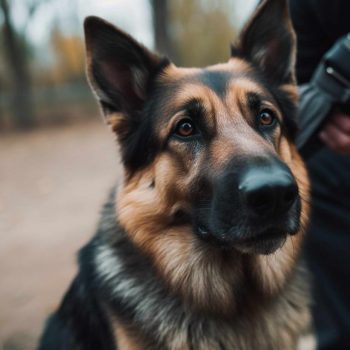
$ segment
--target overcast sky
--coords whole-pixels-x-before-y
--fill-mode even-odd
[[[69,0],[51,0],[46,4],[42,5],[37,11],[27,27],[27,35],[34,45],[41,46],[47,44],[50,36],[50,32],[56,20],[58,21],[61,28],[67,32],[75,33],[79,30],[81,33],[83,19],[89,15],[96,15],[111,21],[132,34],[139,40],[148,46],[153,46],[153,40],[149,0],[79,0],[75,1]],[[232,15],[232,19],[240,26],[252,10],[258,0],[234,0],[237,4],[235,14]],[[22,27],[26,17],[26,7],[22,5],[28,0],[11,0],[13,17],[15,22],[18,27]]]

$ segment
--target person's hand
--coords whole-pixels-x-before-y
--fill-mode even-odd
[[[350,116],[338,110],[336,110],[326,123],[319,135],[320,139],[328,146],[333,150],[339,153],[346,154],[350,154]]]

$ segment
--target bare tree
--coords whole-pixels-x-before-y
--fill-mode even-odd
[[[169,4],[168,0],[150,0],[152,8],[153,17],[153,21],[155,40],[156,49],[161,53],[167,56],[171,59],[175,60],[175,52],[172,43],[169,31],[170,16],[169,15]]]
[[[31,84],[27,60],[23,48],[20,44],[19,39],[11,19],[10,8],[7,0],[0,0],[0,8],[3,14],[3,22],[2,33],[4,42],[5,54],[8,69],[12,82],[13,89],[12,108],[17,126],[23,128],[31,128],[34,124],[34,111],[32,99]],[[34,8],[29,10],[33,12]]]

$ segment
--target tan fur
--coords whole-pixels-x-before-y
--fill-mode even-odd
[[[213,249],[209,251],[193,234],[190,226],[170,227],[171,217],[179,209],[188,209],[188,190],[192,181],[198,176],[200,165],[205,161],[210,169],[218,169],[236,154],[249,154],[264,155],[267,151],[276,152],[272,144],[266,142],[246,124],[247,112],[245,97],[247,92],[259,92],[269,96],[255,83],[243,78],[232,83],[226,101],[223,101],[208,88],[202,85],[189,83],[172,99],[172,105],[179,105],[191,98],[199,98],[213,119],[211,123],[216,128],[217,136],[209,150],[210,158],[206,153],[193,159],[188,155],[184,156],[181,144],[177,144],[172,153],[165,153],[159,156],[152,166],[121,185],[118,193],[117,204],[118,219],[136,245],[140,247],[152,260],[159,273],[169,286],[198,308],[231,313],[234,305],[231,287],[242,284],[242,260],[229,255],[224,257]],[[288,237],[283,247],[270,256],[251,256],[251,266],[263,292],[267,295],[275,295],[283,288],[292,271],[299,252],[308,211],[308,183],[305,168],[295,149],[278,130],[277,136],[280,156],[290,167],[297,180],[302,198],[302,230],[297,236]],[[193,73],[193,69],[178,69],[171,65],[167,73],[173,76]],[[282,118],[277,106],[266,100],[267,105],[275,110],[277,115]],[[169,125],[181,117],[174,116]],[[163,131],[164,136],[171,126],[164,126],[168,130]]]
[[[280,87],[280,89],[286,93],[292,101],[297,104],[299,100],[299,98],[298,89],[296,85],[290,84],[285,84]]]
[[[249,73],[252,69],[248,62],[242,59],[236,58],[230,58],[228,63],[221,63],[217,64],[207,67],[208,70],[213,71],[222,71],[235,72],[239,72],[240,74]],[[193,75],[197,73],[202,69],[198,68],[188,68],[178,67],[173,64],[171,64],[165,68],[163,74],[163,79],[170,79],[173,81],[179,80],[186,77]]]
[[[120,350],[145,350],[144,346],[139,344],[139,342],[132,337],[125,328],[126,327],[121,324],[123,323],[114,322],[114,327],[113,327],[115,332],[117,344],[117,349]]]
[[[308,175],[302,160],[294,145],[292,145],[283,137],[281,141],[280,152],[281,157],[290,168],[297,181],[301,198],[302,207],[301,214],[301,230],[297,235],[289,237],[283,246],[272,255],[264,256],[256,256],[256,264],[254,264],[256,271],[256,277],[260,279],[262,288],[266,291],[270,291],[272,295],[278,292],[282,289],[292,270],[299,255],[305,231],[308,221],[310,210],[309,200],[310,200]]]
[[[97,347],[116,347],[120,350],[206,350],[233,349],[296,350],[301,336],[305,335],[310,321],[307,275],[299,255],[309,212],[309,184],[304,164],[289,137],[293,130],[283,127],[285,117],[278,103],[284,104],[277,91],[289,96],[286,106],[298,100],[294,74],[295,37],[288,14],[288,0],[263,0],[232,50],[233,57],[228,62],[205,68],[179,68],[149,51],[125,33],[101,19],[90,17],[85,22],[87,73],[92,89],[97,96],[107,123],[115,133],[119,142],[124,173],[114,198],[110,198],[104,207],[96,235],[79,255],[80,272],[65,298],[61,309],[65,315],[52,318],[44,340],[53,340],[47,334],[58,334],[57,327],[66,326],[61,344],[74,341],[73,348]],[[284,189],[283,197],[265,201],[267,194],[256,193],[266,187],[249,187],[254,168],[268,169],[269,165],[284,168],[279,161],[288,165],[297,182],[301,201],[301,226],[295,236],[289,235],[296,230],[299,203],[294,203],[296,187],[291,181]],[[261,111],[267,108],[279,119],[279,123],[261,123]],[[72,314],[83,301],[90,302],[84,315]],[[283,217],[273,223],[276,207],[280,203]],[[269,204],[272,214],[264,220],[262,210]],[[83,328],[94,336],[83,339],[79,335]],[[287,237],[277,248],[278,237]],[[284,223],[289,232],[279,232]],[[181,125],[184,119],[194,125]],[[272,89],[265,89],[270,80]],[[83,323],[78,328],[75,320]]]
[[[175,292],[181,293],[184,298],[199,308],[223,311],[233,307],[231,285],[239,278],[239,274],[230,274],[230,266],[235,262],[233,258],[222,256],[221,252],[209,250],[194,237],[190,227],[169,228],[170,216],[179,208],[186,207],[185,192],[191,179],[180,174],[170,159],[163,155],[155,164],[154,168],[145,172],[128,183],[126,187],[120,191],[117,200],[118,207],[117,211],[119,220],[134,242],[145,252],[151,256],[158,271]],[[155,189],[149,186],[153,178],[161,179],[155,183]],[[170,182],[173,186],[169,187]]]

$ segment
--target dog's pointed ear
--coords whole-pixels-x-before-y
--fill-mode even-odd
[[[289,14],[288,4],[287,0],[261,0],[255,12],[242,31],[239,37],[238,44],[232,47],[232,57],[237,52],[244,57],[260,68],[273,83],[280,84],[295,83],[295,74],[294,70],[296,50],[296,40],[295,35]]]
[[[164,60],[144,47],[130,36],[109,23],[97,17],[87,17],[84,22],[87,63],[87,73],[90,84],[100,103],[107,120],[117,132],[125,129],[125,123],[128,116],[135,116],[143,107],[149,91],[150,82],[155,75]]]

